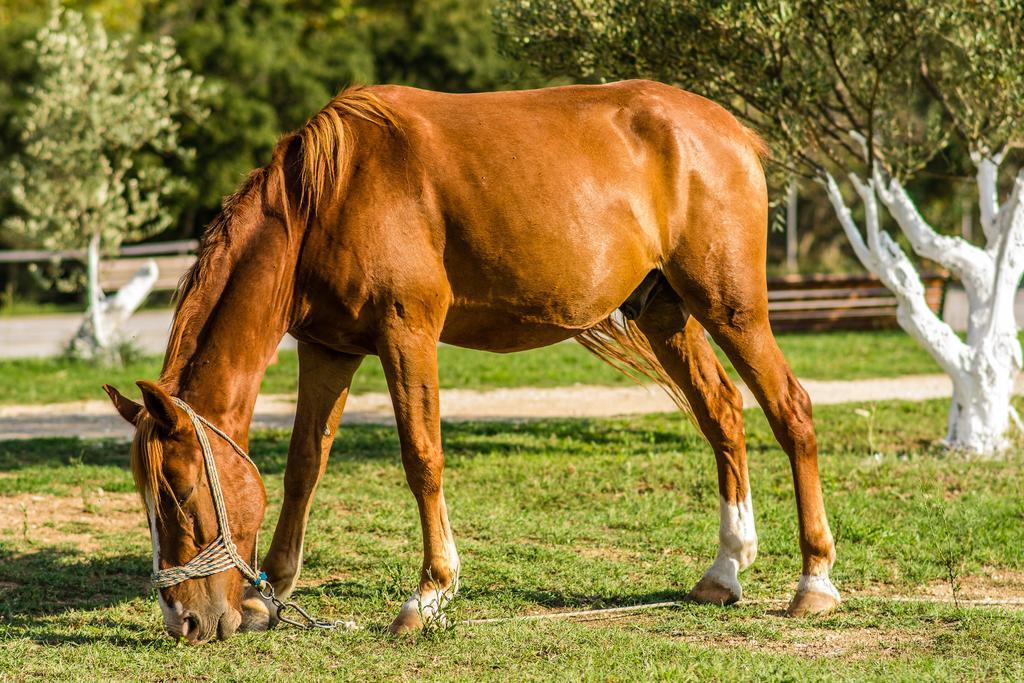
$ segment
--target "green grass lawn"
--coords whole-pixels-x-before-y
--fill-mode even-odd
[[[392,680],[398,678],[479,679],[835,679],[938,680],[1024,677],[1024,611],[891,601],[881,596],[927,594],[948,586],[950,570],[966,592],[1002,576],[992,595],[1024,591],[1024,471],[1019,450],[1004,460],[971,462],[939,452],[929,441],[944,429],[946,401],[878,403],[869,445],[867,419],[854,414],[855,404],[817,408],[824,487],[839,551],[833,577],[847,601],[827,618],[790,620],[778,613],[800,574],[795,512],[788,462],[774,442],[759,411],[747,411],[754,504],[760,539],[759,559],[744,576],[745,601],[733,608],[687,606],[597,622],[517,622],[452,628],[398,640],[381,632],[414,584],[421,553],[416,509],[402,474],[394,430],[376,426],[343,426],[312,515],[298,599],[320,615],[355,617],[364,628],[356,633],[309,633],[284,628],[191,649],[162,637],[159,609],[146,589],[149,545],[143,514],[133,494],[124,443],[65,439],[0,443],[0,679],[293,679]],[[446,424],[446,492],[463,566],[463,591],[452,612],[458,618],[494,617],[680,599],[711,561],[717,536],[718,508],[713,457],[689,423],[679,416],[657,415],[629,419]],[[288,433],[256,433],[252,450],[265,475],[273,514],[279,506]],[[270,543],[271,518],[260,541]]]
[[[563,386],[577,384],[620,385],[632,382],[572,342],[515,354],[495,354],[444,346],[439,348],[442,387],[481,389],[522,386]],[[940,372],[938,366],[908,335],[898,331],[798,334],[780,336],[780,344],[799,377],[816,379],[854,379]],[[122,388],[130,387],[137,379],[156,379],[162,363],[160,358],[148,358],[121,368],[102,368],[79,362],[55,359],[0,360],[0,405],[39,403],[104,398],[99,386],[107,382]],[[277,364],[269,368],[263,386],[264,393],[289,393],[296,390],[297,354],[283,351]],[[378,359],[372,357],[367,359],[355,378],[353,393],[387,390]]]

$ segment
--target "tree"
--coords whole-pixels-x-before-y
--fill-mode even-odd
[[[992,453],[1004,448],[1011,419],[1017,418],[1009,400],[1022,357],[1012,303],[1024,269],[1024,168],[1011,183],[1001,182],[1000,167],[1024,141],[1024,39],[1024,0],[792,0],[690,0],[581,0],[577,2],[501,0],[496,13],[504,50],[550,73],[591,80],[644,76],[674,83],[715,99],[764,133],[774,153],[770,171],[777,188],[788,173],[820,181],[860,261],[897,295],[899,324],[917,340],[952,378],[954,389],[945,443],[977,453]],[[907,187],[935,172],[974,175],[985,242],[982,246],[937,231],[916,206]],[[882,228],[886,212],[919,257],[938,263],[963,283],[971,306],[965,341],[927,307],[918,273],[897,238]],[[861,201],[865,230],[862,234],[842,188]]]
[[[98,20],[87,22],[79,13],[54,5],[47,25],[25,47],[36,56],[37,67],[23,113],[17,118],[23,148],[4,171],[3,182],[18,213],[4,222],[4,227],[14,239],[52,249],[76,249],[86,251],[88,312],[74,350],[91,357],[110,353],[116,325],[139,305],[147,292],[146,279],[156,280],[152,270],[114,297],[106,297],[99,285],[99,265],[102,252],[116,250],[123,240],[134,241],[165,229],[175,218],[160,202],[185,184],[165,168],[167,158],[187,158],[191,151],[177,144],[181,117],[204,118],[202,80],[183,67],[172,40],[138,44],[110,38]]]

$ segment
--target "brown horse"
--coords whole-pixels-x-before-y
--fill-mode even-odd
[[[767,202],[760,140],[720,107],[703,98],[659,83],[633,81],[517,92],[454,95],[390,86],[346,90],[276,147],[270,164],[253,172],[207,231],[197,263],[184,278],[161,377],[157,383],[141,382],[143,406],[107,388],[118,411],[138,428],[132,448],[133,471],[149,510],[157,570],[184,565],[218,536],[218,524],[193,425],[176,396],[244,447],[261,378],[285,332],[299,340],[300,373],[297,412],[287,463],[283,507],[264,566],[279,595],[288,596],[299,577],[307,517],[343,410],[352,377],[364,355],[378,354],[392,395],[407,480],[418,505],[424,545],[420,584],[391,625],[394,632],[416,629],[437,616],[458,585],[459,562],[444,500],[436,349],[438,342],[501,353],[529,349],[575,337],[607,360],[637,367],[663,381],[692,412],[718,458],[721,524],[719,555],[689,595],[698,602],[727,604],[741,597],[737,575],[754,560],[756,545],[744,441],[741,397],[712,352],[704,330],[724,349],[759,402],[792,465],[804,569],[789,611],[795,615],[828,611],[840,600],[828,577],[835,551],[823,504],[809,400],[781,354],[768,324],[765,269]],[[232,569],[185,581],[159,591],[167,630],[195,642],[274,624],[277,613]],[[267,501],[257,472],[222,439],[210,437],[231,531],[240,557],[252,557]]]

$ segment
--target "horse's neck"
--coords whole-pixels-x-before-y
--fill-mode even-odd
[[[271,243],[255,244],[230,261],[226,278],[220,274],[188,294],[196,301],[183,301],[176,317],[161,382],[170,392],[190,404],[196,412],[223,429],[240,443],[245,443],[261,381],[289,324],[292,267],[280,262],[290,251],[286,244],[275,244]]]

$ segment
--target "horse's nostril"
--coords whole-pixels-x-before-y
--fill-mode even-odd
[[[182,635],[187,638],[190,642],[195,642],[199,640],[200,636],[200,625],[197,617],[189,614],[184,616],[182,620]]]

